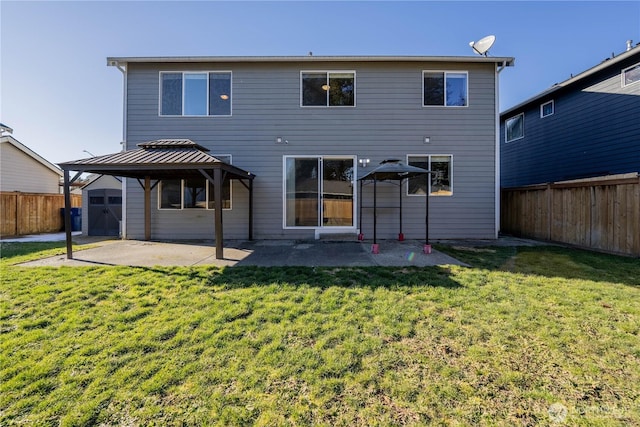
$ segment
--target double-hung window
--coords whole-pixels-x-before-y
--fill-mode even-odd
[[[423,71],[423,106],[468,107],[468,72],[464,71]]]
[[[428,193],[433,196],[451,196],[453,193],[453,180],[452,155],[407,155],[407,165],[419,167],[431,171],[429,182],[429,189],[426,188],[427,184],[427,179],[422,176],[408,179],[407,195],[424,195]]]
[[[355,72],[351,71],[301,71],[301,105],[304,107],[308,106],[329,107],[355,106]]]
[[[160,116],[231,116],[231,72],[226,71],[204,72],[192,72],[160,72]]]
[[[524,113],[519,114],[510,118],[505,121],[505,141],[509,142],[523,138],[524,138]]]
[[[183,179],[161,180],[158,190],[158,209],[215,209],[214,185],[203,177],[202,179]],[[222,194],[223,198],[222,203],[223,209],[231,209],[231,180],[225,179],[222,183]],[[231,162],[231,156],[227,155],[223,156],[213,156],[230,164]]]

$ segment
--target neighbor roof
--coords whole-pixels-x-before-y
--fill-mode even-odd
[[[190,63],[213,62],[256,62],[260,63],[279,62],[459,62],[498,63],[507,66],[514,66],[514,57],[457,56],[315,56],[310,54],[306,56],[187,56],[165,57],[107,57],[107,64],[110,66],[117,66],[129,63]]]
[[[55,165],[44,158],[35,152],[25,145],[21,143],[12,136],[6,135],[0,138],[0,143],[7,143],[13,146],[25,154],[60,176],[64,175],[63,174],[62,170]]]
[[[562,89],[569,87],[599,72],[614,66],[634,56],[640,56],[640,42],[635,47],[612,58],[607,58],[599,64],[587,70],[560,83],[556,83],[551,87],[532,97],[502,112],[501,116],[512,113],[523,108],[529,104],[537,102],[543,98]]]

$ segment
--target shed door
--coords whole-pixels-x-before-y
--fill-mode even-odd
[[[97,189],[88,191],[89,206],[88,213],[89,226],[88,227],[88,235],[93,236],[119,236],[119,226],[122,215],[122,194],[121,190],[113,189]]]

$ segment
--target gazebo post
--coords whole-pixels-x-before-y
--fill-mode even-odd
[[[214,184],[214,203],[215,229],[216,251],[216,259],[224,259],[223,250],[223,224],[222,211],[223,207],[222,200],[222,170],[219,166],[214,168],[213,172]]]
[[[151,239],[151,185],[150,182],[151,180],[149,175],[145,175],[144,196],[144,220],[145,236],[145,240],[148,241]]]
[[[64,170],[64,201],[65,205],[64,214],[64,221],[66,244],[66,259],[73,259],[72,241],[71,222],[71,206],[70,183],[70,178],[68,170]]]

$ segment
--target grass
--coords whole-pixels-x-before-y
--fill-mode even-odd
[[[487,248],[437,247],[470,264],[471,268],[451,266],[426,268],[282,268],[234,267],[154,268],[98,267],[24,268],[12,264],[58,248],[2,244],[0,314],[0,425],[359,425],[639,425],[640,415],[640,261],[632,259],[554,247]]]

